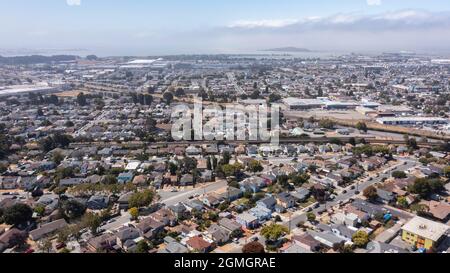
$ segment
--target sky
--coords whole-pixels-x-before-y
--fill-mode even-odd
[[[445,52],[450,51],[450,1],[446,0],[38,0],[0,0],[0,52],[59,51],[81,49],[86,52],[102,56],[115,55],[150,55],[212,53],[247,53],[269,48],[293,46],[328,52],[379,52],[392,51]]]

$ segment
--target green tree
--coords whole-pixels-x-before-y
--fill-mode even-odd
[[[64,158],[64,157],[61,152],[57,151],[56,150],[53,154],[52,158],[53,162],[57,165],[60,165],[62,161]]]
[[[186,94],[183,88],[177,88],[175,92],[175,96],[180,97],[184,97]]]
[[[229,164],[225,165],[222,166],[222,170],[226,177],[235,176],[239,176],[240,172],[244,169],[244,166],[243,165],[239,163],[236,163],[232,165]]]
[[[163,98],[164,100],[167,104],[171,104],[173,101],[174,97],[172,93],[171,92],[167,92],[163,94]]]
[[[82,221],[82,225],[85,227],[89,228],[91,230],[92,234],[96,235],[98,233],[98,229],[100,226],[102,222],[102,220],[100,216],[94,213],[86,213],[83,217]]]
[[[50,239],[43,239],[38,245],[39,250],[43,252],[44,253],[50,253],[53,248],[53,247],[52,243]]]
[[[309,182],[310,177],[308,174],[304,173],[294,173],[290,175],[289,174],[289,179],[291,183],[292,183],[296,186],[300,186],[304,184]]]
[[[363,248],[365,248],[369,241],[369,235],[364,231],[358,231],[352,236],[352,240],[356,247]]]
[[[392,177],[395,178],[400,179],[407,178],[407,174],[405,172],[401,171],[396,171],[392,173]]]
[[[1,164],[0,162],[0,174],[1,174],[7,171],[8,168],[6,164]]]
[[[399,197],[397,200],[397,204],[402,208],[407,208],[408,206],[408,202],[406,198],[404,197]]]
[[[413,193],[418,194],[423,198],[427,198],[430,195],[434,193],[438,193],[444,189],[444,183],[439,179],[419,178],[417,179],[416,179],[413,185],[409,187],[409,191]]]
[[[206,160],[207,166],[207,170],[213,170],[211,158],[209,157],[207,157]]]
[[[86,206],[81,203],[73,199],[71,200],[64,201],[61,207],[62,210],[65,216],[70,219],[74,219],[78,218],[82,216],[86,210]]]
[[[254,173],[260,172],[264,170],[264,169],[260,162],[256,160],[251,160],[249,163],[248,167],[249,171],[253,172]]]
[[[276,224],[269,224],[271,225],[264,226],[261,231],[261,235],[265,237],[268,241],[276,241],[282,236],[287,233],[288,233],[288,228],[282,225]]]
[[[134,207],[130,209],[129,208],[129,212],[133,220],[137,220],[139,216],[139,209],[135,207]]]
[[[87,99],[84,93],[82,92],[78,94],[77,99],[77,103],[81,106],[86,106],[87,104]]]
[[[443,171],[444,172],[444,176],[447,178],[450,178],[450,166],[446,166]]]
[[[45,213],[45,206],[41,205],[37,205],[34,209],[34,213],[35,211],[39,216],[43,216]]]
[[[22,249],[26,247],[27,245],[27,233],[25,232],[17,232],[16,234],[15,232],[9,240],[9,244],[13,246],[15,246],[19,249]]]
[[[112,175],[107,175],[102,178],[102,183],[108,185],[114,185],[118,183],[116,176]]]
[[[136,253],[148,253],[150,249],[149,245],[146,241],[142,240],[138,242],[137,245],[136,249]]]
[[[269,95],[269,103],[277,102],[277,101],[281,100],[281,96],[279,94],[273,93]]]
[[[369,186],[363,191],[363,195],[369,200],[371,201],[375,201],[378,197],[377,189],[373,186]]]
[[[367,132],[368,130],[367,124],[363,122],[359,122],[356,124],[356,128],[360,131]]]
[[[333,129],[335,126],[336,125],[335,122],[329,119],[324,119],[319,121],[319,126],[326,129]]]
[[[168,167],[169,171],[171,174],[172,175],[176,175],[177,171],[178,171],[178,167],[175,163],[171,162],[169,162],[169,166]]]
[[[13,225],[20,225],[32,220],[32,217],[33,211],[28,205],[20,203],[18,203],[4,210],[3,217],[3,219],[6,224]]]
[[[129,201],[129,206],[139,208],[148,206],[152,203],[155,196],[155,195],[154,191],[148,189],[141,192],[134,193],[130,198]]]
[[[254,90],[250,96],[251,99],[259,99],[260,97],[260,92],[257,90],[255,90],[255,92]]]
[[[315,222],[316,220],[316,215],[314,213],[310,212],[308,213],[307,214],[307,218],[309,222]]]
[[[230,153],[227,151],[225,151],[222,155],[222,165],[225,165],[230,163],[231,157]]]

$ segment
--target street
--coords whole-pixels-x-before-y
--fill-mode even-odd
[[[390,177],[393,171],[405,171],[415,166],[416,162],[411,160],[405,161],[400,160],[399,164],[396,165],[387,169],[381,173],[376,177],[370,177],[366,178],[364,182],[360,183],[354,190],[351,190],[351,186],[346,189],[347,193],[342,193],[337,195],[337,196],[333,201],[329,201],[312,210],[313,213],[318,214],[326,210],[331,207],[338,205],[341,201],[344,202],[348,200],[357,196],[356,192],[358,191],[363,192],[367,188],[371,186],[381,182],[386,178],[386,179]],[[293,216],[289,221],[286,221],[282,224],[289,228],[295,228],[297,224],[307,219],[306,215],[306,211],[308,208],[312,208],[318,204],[316,202],[310,206],[298,212],[299,214]]]

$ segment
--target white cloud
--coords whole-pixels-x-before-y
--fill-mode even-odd
[[[335,29],[358,30],[383,31],[405,29],[420,29],[425,28],[450,27],[450,12],[431,12],[420,10],[401,10],[399,11],[376,14],[347,13],[337,14],[325,17],[307,17],[298,19],[280,20],[265,19],[253,21],[251,20],[244,20],[236,21],[228,25],[228,29],[248,31],[255,29],[260,30],[265,30],[269,31],[275,29],[278,31],[287,31],[294,32],[310,30],[328,30]]]
[[[367,4],[370,6],[380,6],[382,4],[382,0],[367,0]]]
[[[284,19],[286,20],[253,20],[255,21],[249,20],[242,20],[231,23],[228,27],[233,28],[276,28],[285,27],[294,24],[298,22],[298,20]]]
[[[81,4],[81,0],[66,0],[67,5],[72,6],[80,6]]]

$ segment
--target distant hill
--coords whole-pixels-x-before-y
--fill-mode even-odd
[[[277,48],[262,50],[262,51],[279,52],[313,52],[310,50],[305,48],[289,47],[283,47],[281,48]]]
[[[79,58],[78,56],[66,55],[45,56],[39,55],[33,55],[29,56],[24,56],[4,57],[0,56],[0,64],[9,65],[18,65],[39,64],[47,64],[55,62],[73,61]]]

